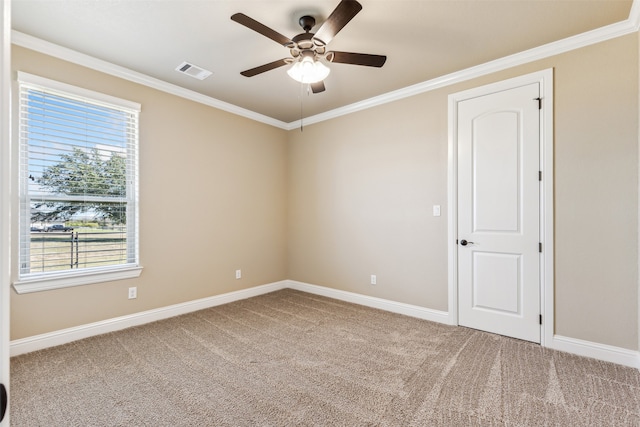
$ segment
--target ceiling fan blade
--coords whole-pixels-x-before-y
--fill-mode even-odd
[[[382,67],[386,61],[387,57],[383,55],[379,55],[356,53],[335,51],[331,51],[327,56],[333,55],[331,62],[366,66],[377,67]]]
[[[287,59],[281,59],[251,69],[243,71],[240,74],[246,77],[252,77],[254,76],[288,64]]]
[[[241,13],[237,13],[231,16],[232,20],[241,24],[252,30],[256,31],[262,35],[271,39],[284,46],[286,46],[292,43],[291,39],[281,34],[259,22]]]
[[[319,93],[325,91],[325,86],[323,81],[320,81],[316,83],[311,83],[310,85],[313,93]]]
[[[362,5],[354,0],[342,0],[331,14],[314,35],[314,39],[320,40],[323,44],[327,45],[343,27],[358,13],[362,10]]]

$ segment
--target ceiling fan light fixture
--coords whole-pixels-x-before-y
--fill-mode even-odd
[[[291,68],[287,72],[290,77],[301,83],[308,84],[320,82],[328,76],[330,72],[330,68],[329,68],[311,56],[305,55],[299,60],[294,62]]]

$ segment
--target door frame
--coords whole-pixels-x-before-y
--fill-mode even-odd
[[[0,113],[0,379],[9,392],[9,385],[10,331],[9,327],[10,315],[10,238],[11,224],[10,220],[11,194],[11,101],[11,1],[3,1],[0,7],[0,21],[2,26],[0,30],[0,92],[1,96]],[[0,426],[9,426],[9,407]]]
[[[542,106],[540,120],[540,169],[542,173],[542,182],[540,194],[540,241],[542,245],[542,253],[540,259],[540,307],[542,318],[540,341],[541,346],[552,346],[554,330],[554,250],[553,163],[553,68],[540,71],[452,94],[448,98],[448,214],[448,319],[450,325],[458,325],[458,270],[457,241],[458,237],[457,222],[458,213],[457,202],[458,193],[457,172],[457,151],[458,103],[473,98],[537,82],[541,87]]]

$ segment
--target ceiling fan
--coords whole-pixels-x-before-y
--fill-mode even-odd
[[[328,51],[326,47],[339,31],[362,10],[362,5],[356,0],[342,0],[315,34],[310,32],[317,22],[314,17],[306,15],[301,17],[298,22],[305,32],[297,35],[291,39],[281,34],[259,22],[241,13],[237,13],[231,16],[232,20],[273,40],[289,49],[291,57],[281,59],[241,72],[242,76],[251,77],[285,65],[293,64],[288,73],[291,77],[302,83],[309,83],[314,94],[325,90],[324,81],[330,70],[320,61],[375,67],[383,67],[387,56],[358,53],[335,51]]]

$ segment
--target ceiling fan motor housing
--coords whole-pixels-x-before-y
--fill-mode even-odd
[[[314,34],[309,31],[315,26],[316,20],[312,16],[306,15],[299,18],[299,23],[305,32],[297,35],[291,39],[292,43],[290,47],[290,52],[293,58],[297,58],[301,56],[312,56],[315,58],[319,55],[324,55],[326,49],[324,44],[314,38]]]

